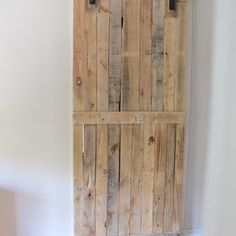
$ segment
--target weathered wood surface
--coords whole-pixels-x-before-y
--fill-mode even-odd
[[[185,113],[183,112],[76,112],[78,113],[74,113],[74,124],[75,126],[79,124],[158,124],[162,123],[169,124],[183,124],[185,120]]]
[[[186,33],[187,13],[186,0],[177,1],[177,10],[169,12],[168,0],[96,0],[96,6],[90,7],[87,0],[74,1],[74,71],[73,75],[74,107],[74,198],[75,220],[75,236],[153,236],[176,235],[181,229],[181,212],[184,142],[186,63]]]

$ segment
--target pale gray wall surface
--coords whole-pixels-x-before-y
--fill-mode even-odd
[[[72,144],[71,140],[72,88],[72,1],[62,0],[0,0],[0,213],[0,236],[72,236],[72,221],[73,217],[72,206]]]
[[[193,11],[189,13],[192,20],[190,27],[190,34],[189,41],[191,52],[188,60],[191,61],[191,74],[189,77],[191,85],[190,92],[190,105],[188,130],[188,152],[186,156],[187,160],[185,168],[186,168],[186,178],[184,210],[184,217],[183,226],[185,230],[198,229],[202,228],[202,219],[204,199],[204,188],[205,176],[207,141],[209,118],[209,102],[211,90],[211,74],[212,46],[213,40],[212,36],[213,24],[213,6],[210,1],[200,0],[189,0]]]
[[[236,163],[236,143],[235,139],[236,129],[236,104],[235,106],[236,97],[236,26],[235,28],[236,18],[235,12],[236,6],[236,0],[227,0],[223,1],[217,0],[213,0],[215,7],[214,36],[212,67],[212,88],[210,110],[210,114],[209,118],[211,121],[209,129],[207,156],[207,172],[206,185],[205,189],[206,193],[204,209],[204,236],[210,236],[235,235],[236,229],[235,219],[236,205],[236,173],[235,169]]]

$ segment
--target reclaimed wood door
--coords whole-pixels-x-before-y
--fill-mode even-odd
[[[74,0],[74,78],[73,82],[74,100],[74,199],[75,221],[75,236],[123,236],[134,235],[145,236],[171,234],[178,235],[181,228],[181,210],[184,140],[186,65],[186,42],[187,0]]]

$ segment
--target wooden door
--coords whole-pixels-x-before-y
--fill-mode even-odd
[[[135,236],[162,235],[167,232],[177,235],[181,227],[181,210],[184,138],[186,65],[186,18],[187,0],[74,0],[74,78],[73,82],[74,96],[74,199],[75,221],[75,236]]]

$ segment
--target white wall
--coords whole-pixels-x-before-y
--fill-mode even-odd
[[[192,30],[193,34],[192,47],[192,73],[191,96],[190,133],[188,160],[187,176],[185,216],[184,227],[189,229],[189,235],[196,235],[191,233],[191,229],[203,228],[203,231],[198,231],[197,235],[211,236],[234,235],[236,230],[235,218],[236,206],[235,202],[236,196],[236,173],[235,171],[236,161],[235,157],[236,109],[235,103],[236,99],[236,48],[235,44],[236,40],[236,30],[235,26],[236,18],[235,12],[236,6],[235,0],[227,0],[223,1],[219,0],[192,0],[193,4],[193,23]]]
[[[194,230],[202,228],[202,218],[204,199],[204,187],[206,160],[207,140],[209,121],[209,101],[211,90],[211,73],[212,47],[213,40],[212,36],[213,24],[213,12],[214,6],[210,0],[189,0],[190,4],[189,17],[192,21],[190,25],[189,46],[191,51],[189,57],[189,61],[191,61],[191,74],[188,79],[191,79],[190,98],[190,115],[188,127],[189,128],[187,161],[186,164],[186,186],[185,191],[184,222],[183,226],[185,230]]]
[[[210,114],[209,118],[211,121],[209,132],[207,155],[207,166],[206,185],[205,189],[206,193],[204,208],[204,236],[210,236],[235,235],[236,229],[235,218],[236,206],[235,202],[236,196],[236,173],[235,169],[236,163],[236,147],[235,143],[236,125],[236,107],[235,103],[236,99],[236,36],[236,30],[235,26],[236,18],[235,12],[236,6],[235,0],[226,0],[223,2],[219,0],[214,0],[215,8],[215,16],[213,36],[215,39],[213,44],[212,75],[211,79],[212,83],[211,104]]]
[[[71,125],[72,103],[71,105],[72,63],[72,1],[62,0],[0,0],[0,236],[67,236],[72,235],[72,180]]]

